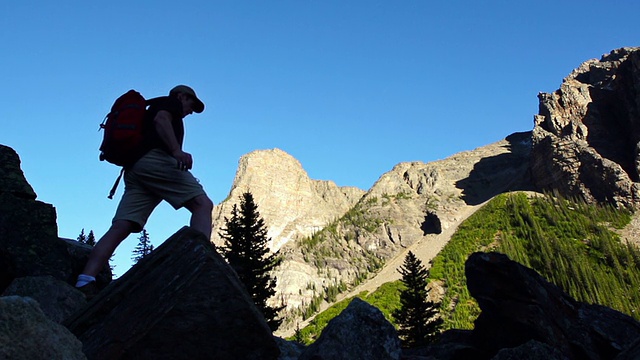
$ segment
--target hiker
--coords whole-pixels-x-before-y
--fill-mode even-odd
[[[111,226],[93,248],[83,272],[78,277],[76,285],[90,300],[97,292],[95,277],[106,264],[119,244],[132,233],[142,231],[152,211],[164,199],[176,209],[184,207],[191,212],[190,226],[210,238],[212,226],[212,213],[213,203],[195,177],[189,171],[193,165],[192,155],[183,150],[184,127],[183,118],[190,114],[203,112],[204,104],[196,95],[193,89],[184,85],[178,85],[171,90],[169,95],[147,100],[148,109],[145,114],[143,127],[144,135],[142,156],[130,166],[125,166],[124,171],[125,190],[118,206]]]

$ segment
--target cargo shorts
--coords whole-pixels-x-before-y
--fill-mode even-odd
[[[131,168],[126,170],[124,176],[125,190],[112,221],[123,220],[131,221],[139,225],[141,231],[144,227],[150,215],[157,205],[163,200],[167,201],[170,205],[176,209],[183,207],[186,202],[200,195],[207,195],[199,182],[190,171],[183,171],[178,168],[177,160],[160,149],[155,149],[150,151],[135,163]]]

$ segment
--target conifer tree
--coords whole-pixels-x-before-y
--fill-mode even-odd
[[[436,317],[438,310],[435,304],[427,299],[428,292],[427,288],[428,280],[428,272],[420,260],[410,251],[405,258],[403,264],[398,271],[402,274],[402,282],[405,286],[400,295],[401,307],[393,312],[392,314],[400,328],[398,331],[404,345],[408,347],[422,346],[433,342],[436,338],[440,327],[443,321],[440,317]]]
[[[87,244],[91,246],[95,246],[96,242],[95,237],[93,230],[90,230],[90,231],[86,239],[86,244]]]
[[[86,243],[86,236],[84,232],[84,228],[82,228],[81,232],[77,238],[77,241],[81,243]]]
[[[262,313],[272,331],[276,330],[283,320],[278,317],[278,312],[282,310],[285,306],[275,307],[267,305],[267,300],[275,294],[276,279],[270,275],[271,271],[280,264],[281,260],[277,252],[269,254],[267,232],[265,224],[259,213],[251,192],[246,192],[241,196],[240,208],[235,204],[232,209],[231,219],[225,217],[225,225],[219,234],[224,240],[224,245],[219,249],[222,255],[236,272],[257,307]]]
[[[149,235],[145,228],[143,229],[139,238],[139,242],[134,249],[133,252],[132,260],[136,263],[143,258],[149,254],[154,248],[149,239]]]

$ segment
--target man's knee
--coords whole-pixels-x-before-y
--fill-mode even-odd
[[[202,194],[190,200],[185,203],[185,207],[192,212],[207,212],[211,213],[214,205],[211,199],[206,195]]]

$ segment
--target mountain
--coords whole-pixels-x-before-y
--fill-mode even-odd
[[[290,319],[309,314],[336,300],[337,294],[369,281],[378,273],[376,284],[398,278],[394,271],[402,257],[409,249],[422,256],[421,260],[427,264],[445,243],[457,225],[481,204],[500,193],[519,190],[547,191],[596,203],[636,208],[639,200],[640,146],[639,116],[640,52],[638,48],[622,48],[582,64],[565,79],[560,89],[551,94],[539,93],[540,108],[531,131],[513,134],[498,142],[430,163],[416,162],[400,163],[386,173],[367,191],[351,188],[341,188],[329,181],[310,180],[298,161],[281,150],[258,150],[242,157],[228,198],[214,209],[214,242],[220,242],[217,233],[244,191],[251,191],[267,226],[272,250],[281,252],[284,262],[274,274],[278,280],[276,302],[286,304]]]
[[[376,309],[357,300],[329,324],[316,343],[306,348],[263,332],[258,341],[251,331],[263,322],[234,273],[206,238],[186,227],[120,279],[112,282],[90,303],[69,303],[80,294],[72,284],[88,253],[86,246],[57,238],[54,206],[37,201],[34,190],[25,182],[16,152],[0,145],[0,228],[0,290],[0,313],[7,324],[0,336],[1,349],[6,358],[50,358],[54,357],[85,358],[85,353],[115,358],[139,358],[138,354],[160,351],[154,358],[167,354],[165,348],[184,358],[219,341],[207,356],[236,359],[223,346],[239,351],[265,351],[269,357],[242,354],[240,358],[269,358],[288,359],[334,358],[332,354],[348,354],[375,359],[375,353],[384,358],[496,359],[517,358],[542,359],[638,359],[640,352],[640,324],[630,317],[606,307],[576,301],[534,271],[498,253],[475,253],[465,261],[466,286],[481,308],[473,330],[448,330],[433,348],[400,350],[397,335]],[[409,249],[425,250],[421,260],[433,256],[465,217],[499,193],[524,190],[545,191],[594,203],[637,209],[640,103],[639,48],[623,48],[584,63],[567,78],[561,89],[551,94],[540,94],[540,108],[533,131],[513,134],[498,142],[430,163],[400,163],[380,178],[369,191],[339,187],[330,181],[310,180],[299,162],[280,150],[257,151],[242,157],[229,198],[215,209],[217,231],[242,192],[251,190],[269,227],[272,250],[279,250],[285,261],[278,274],[279,293],[275,300],[287,302],[292,319],[309,309],[316,311],[322,301],[333,302],[340,293],[395,271],[394,262]],[[632,241],[638,230],[624,231],[623,238]],[[110,272],[106,270],[103,279],[110,282]],[[52,321],[67,318],[60,325]],[[583,243],[582,236],[571,239]],[[484,230],[484,222],[475,227]],[[491,241],[491,235],[479,238]]]
[[[542,93],[538,95],[540,106],[539,114],[535,116],[532,143],[532,179],[538,188],[557,191],[567,196],[581,198],[590,203],[607,203],[611,205],[637,208],[640,203],[640,72],[640,48],[620,48],[612,51],[601,58],[586,61],[567,76],[559,89],[552,93]]]
[[[436,240],[440,235],[456,225],[468,213],[466,209],[482,203],[501,192],[532,189],[527,176],[531,133],[526,132],[513,134],[498,142],[469,151],[456,154],[446,159],[430,163],[416,162],[401,163],[385,174],[366,192],[353,188],[341,188],[330,182],[310,179],[297,160],[279,149],[256,151],[241,157],[229,198],[214,208],[214,244],[221,241],[217,235],[243,191],[251,192],[268,229],[268,235],[272,240],[272,251],[280,250],[284,261],[274,274],[278,280],[275,299],[287,305],[290,318],[295,318],[310,307],[317,307],[323,299],[357,285],[384,267],[390,261],[401,256],[416,243],[433,243],[432,257],[444,243]]]

